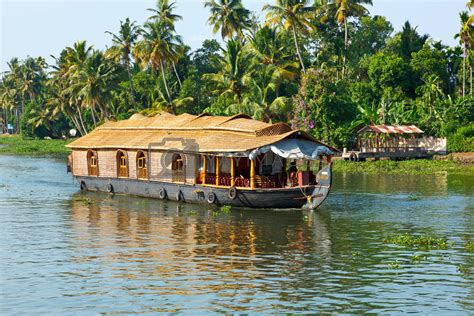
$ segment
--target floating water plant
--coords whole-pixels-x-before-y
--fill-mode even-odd
[[[420,197],[416,194],[413,193],[409,195],[408,198],[410,201],[416,201],[420,199]]]
[[[220,212],[228,214],[231,212],[232,206],[228,205],[225,205],[220,208]]]
[[[427,259],[427,255],[423,254],[414,254],[411,259],[412,262],[422,262],[420,261],[425,260]]]
[[[81,202],[85,205],[87,205],[87,206],[92,204],[92,200],[90,198],[84,197],[79,197],[74,200],[80,202]]]
[[[458,271],[463,274],[469,274],[469,270],[468,269],[465,265],[461,264],[459,265],[458,266]]]
[[[400,246],[415,248],[436,249],[447,249],[449,245],[446,238],[438,238],[430,236],[416,235],[411,235],[407,233],[404,234],[396,235],[385,239],[384,242],[388,244],[394,244]]]
[[[465,246],[466,251],[470,252],[474,252],[474,242],[472,241],[468,241]]]
[[[400,268],[400,264],[398,262],[394,261],[393,262],[389,262],[388,265],[389,268],[394,269],[398,269]]]

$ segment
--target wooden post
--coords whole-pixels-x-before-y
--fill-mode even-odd
[[[255,187],[255,162],[254,160],[250,160],[250,185],[251,189],[254,189]]]
[[[216,183],[215,183],[218,187],[219,183],[219,175],[220,169],[219,171],[220,167],[219,165],[220,163],[220,157],[216,156],[215,158],[216,158],[215,166],[215,170],[216,180],[215,178]]]
[[[204,155],[202,155],[203,161],[203,170],[201,172],[202,180],[202,184],[205,184],[206,180],[207,161],[207,157]]]
[[[235,161],[233,157],[230,157],[231,169],[231,181],[230,185],[233,186],[234,186],[235,182]]]

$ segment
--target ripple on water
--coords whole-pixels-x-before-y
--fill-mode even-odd
[[[434,176],[403,179],[387,176],[337,176],[331,196],[321,209],[315,212],[292,211],[288,212],[235,209],[229,214],[216,215],[205,207],[128,197],[89,193],[82,195],[65,172],[64,162],[57,160],[0,156],[0,302],[0,314],[151,313],[292,313],[299,312],[358,313],[443,313],[467,314],[474,309],[474,255],[466,251],[465,244],[474,238],[474,211],[472,193],[472,179]],[[425,234],[447,237],[454,244],[447,250],[424,251],[384,244],[384,238],[402,233]],[[407,197],[411,193],[419,194],[420,200],[410,202]]]

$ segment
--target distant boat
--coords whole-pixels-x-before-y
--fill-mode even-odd
[[[129,119],[117,122],[107,122],[88,134],[67,145],[73,150],[68,160],[68,168],[77,180],[82,190],[101,191],[116,194],[127,194],[185,202],[258,208],[316,208],[325,200],[331,190],[332,170],[331,158],[335,149],[318,141],[304,131],[294,130],[285,123],[268,124],[241,114],[228,117],[220,116],[182,114],[177,116],[165,113],[152,117],[135,114]],[[315,172],[309,171],[311,162]]]

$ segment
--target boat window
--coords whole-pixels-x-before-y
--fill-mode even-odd
[[[117,153],[117,169],[118,177],[128,177],[128,163],[126,153],[123,151],[119,150]]]
[[[87,154],[87,158],[88,174],[90,176],[98,176],[98,165],[97,152],[93,150],[89,150]]]
[[[145,153],[142,151],[138,151],[137,156],[137,177],[143,179],[148,177],[147,168],[147,162]]]
[[[175,182],[185,182],[184,166],[184,162],[183,155],[179,154],[174,154],[172,160],[172,181]]]

